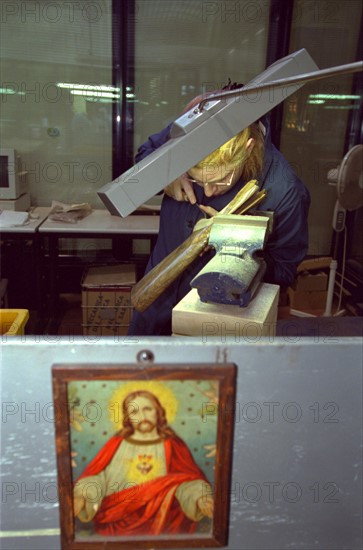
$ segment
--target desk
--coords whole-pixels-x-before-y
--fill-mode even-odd
[[[94,238],[98,237],[102,238],[109,236],[131,234],[143,236],[157,235],[159,230],[159,216],[143,215],[131,215],[125,218],[110,215],[109,211],[103,210],[95,210],[89,215],[75,224],[53,221],[48,219],[43,223],[39,229],[40,233],[53,234],[59,237],[70,237],[79,238],[92,236]]]
[[[30,214],[34,217],[30,221],[25,224],[20,226],[4,227],[0,227],[0,232],[1,236],[5,234],[6,235],[12,234],[13,235],[20,235],[29,234],[34,235],[39,227],[49,215],[50,209],[49,207],[35,207]]]
[[[0,228],[0,236],[2,241],[16,241],[20,240],[24,241],[28,240],[32,242],[33,258],[36,289],[36,300],[38,319],[37,328],[42,327],[44,319],[44,313],[42,291],[42,282],[44,275],[41,269],[42,249],[42,245],[38,230],[41,225],[47,217],[50,211],[50,207],[35,207],[32,211],[33,219],[26,224],[21,226],[6,227]],[[27,266],[21,264],[21,257],[19,260],[19,267],[23,272]],[[15,306],[29,309],[27,303],[25,303]]]
[[[49,257],[50,262],[49,283],[50,287],[49,314],[52,324],[57,313],[59,292],[58,277],[59,249],[59,238],[90,238],[94,239],[101,238],[113,237],[121,238],[124,247],[126,247],[126,253],[131,259],[132,253],[132,237],[147,238],[151,240],[151,246],[155,243],[159,228],[159,216],[147,215],[131,215],[125,218],[110,215],[109,211],[103,210],[95,210],[89,215],[75,224],[71,224],[55,221],[48,219],[39,227],[39,233],[42,237],[48,239]]]

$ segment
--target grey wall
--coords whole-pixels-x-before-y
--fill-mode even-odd
[[[1,523],[2,549],[60,549],[54,435],[52,417],[51,366],[55,363],[82,363],[86,366],[94,363],[136,363],[136,354],[143,349],[149,349],[155,354],[155,363],[170,363],[235,362],[238,366],[237,410],[234,445],[231,500],[229,549],[302,549],[307,550],[360,549],[362,544],[361,531],[362,506],[361,494],[362,344],[361,338],[301,338],[297,335],[266,342],[203,342],[184,338],[153,339],[114,342],[105,338],[94,343],[66,338],[35,336],[14,339],[3,344],[1,358],[2,416],[2,500]]]

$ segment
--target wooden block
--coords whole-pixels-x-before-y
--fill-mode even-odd
[[[172,317],[172,331],[173,335],[194,336],[202,336],[204,341],[211,337],[234,338],[240,341],[244,339],[248,341],[256,341],[263,336],[274,336],[276,329],[277,310],[279,293],[279,286],[262,283],[254,298],[247,307],[201,302],[197,290],[193,289],[173,308]]]

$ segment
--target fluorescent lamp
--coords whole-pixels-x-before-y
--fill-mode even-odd
[[[341,100],[356,99],[358,100],[362,97],[359,95],[355,95],[335,94],[311,94],[310,93],[309,98],[314,99],[328,99],[332,100],[333,99],[337,100]]]
[[[360,107],[357,105],[327,105],[322,108],[327,109],[338,109],[342,110],[353,109],[357,110]]]
[[[79,95],[84,97],[103,98],[117,99],[120,98],[120,95],[111,93],[112,92],[99,92],[95,91],[79,90],[73,89],[69,92],[73,95]]]
[[[9,95],[25,95],[25,92],[20,91],[20,92],[15,90],[11,88],[0,88],[0,94]]]
[[[90,91],[94,90],[95,91],[116,92],[120,92],[120,88],[112,87],[114,86],[102,85],[79,84],[75,83],[64,83],[60,82],[62,83],[57,83],[57,87],[67,89],[81,90]]]

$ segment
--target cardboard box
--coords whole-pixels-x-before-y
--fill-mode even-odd
[[[247,307],[203,302],[199,299],[198,291],[194,289],[172,309],[172,329],[173,335],[194,336],[201,336],[205,342],[209,337],[218,337],[223,340],[233,338],[237,341],[255,341],[264,336],[274,336],[276,329],[277,310],[279,294],[279,286],[266,283],[262,283],[256,294]]]
[[[327,291],[296,291],[289,288],[288,291],[290,299],[291,308],[302,311],[313,310],[325,309],[327,297]]]
[[[306,272],[300,273],[297,278],[296,283],[294,290],[298,292],[324,291],[327,289],[328,275],[321,271],[314,274]]]
[[[89,268],[86,272],[81,282],[82,288],[82,302],[83,334],[89,336],[113,336],[126,335],[127,333],[133,310],[131,303],[131,290],[136,281],[136,269],[134,264],[121,264],[109,266],[98,266]]]

